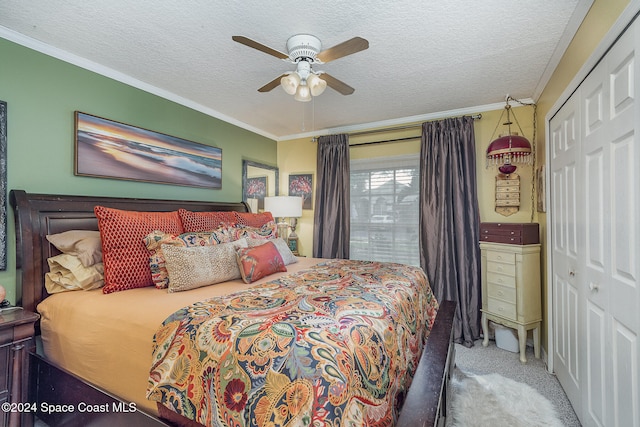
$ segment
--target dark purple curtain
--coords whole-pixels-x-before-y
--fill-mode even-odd
[[[349,211],[350,201],[349,151],[348,134],[321,136],[318,141],[317,156],[317,173],[314,225],[313,257],[349,259],[350,223],[350,215]]]
[[[420,176],[420,249],[421,265],[428,277],[435,295],[439,301],[448,300],[457,301],[457,311],[454,323],[454,341],[469,347],[480,337],[481,303],[481,283],[479,237],[479,211],[477,195],[475,141],[472,117],[459,117],[424,123],[422,129]]]

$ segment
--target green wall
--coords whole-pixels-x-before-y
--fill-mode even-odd
[[[277,165],[277,145],[275,141],[165,99],[0,38],[0,100],[7,101],[8,113],[8,189],[23,189],[27,192],[194,200],[241,201],[241,170],[243,158],[273,165]],[[223,153],[223,181],[221,190],[74,176],[74,114],[75,110],[221,148]],[[15,268],[15,234],[12,209],[8,206],[8,249],[7,270],[0,272],[0,282],[7,290],[8,299],[15,304],[16,273]]]

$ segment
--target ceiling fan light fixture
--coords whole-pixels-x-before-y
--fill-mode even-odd
[[[296,94],[296,92],[300,84],[300,78],[297,73],[293,72],[281,78],[280,82],[282,87],[287,94],[292,95]]]
[[[295,94],[294,99],[298,101],[304,102],[308,102],[312,99],[309,87],[310,86],[306,85],[303,81],[303,83],[299,85]]]
[[[309,87],[312,96],[318,96],[322,94],[326,88],[327,84],[326,81],[321,78],[315,74],[311,74],[307,79],[307,84]]]
[[[314,71],[311,65],[324,64],[364,50],[369,49],[369,42],[361,37],[354,37],[322,51],[322,44],[318,38],[309,34],[297,34],[287,39],[287,53],[277,50],[244,36],[232,36],[232,40],[236,42],[296,65],[296,71],[280,75],[258,89],[260,93],[269,92],[280,84],[287,94],[294,95],[296,100],[306,102],[310,101],[312,96],[317,96],[323,93],[327,86],[344,95],[351,95],[355,89],[334,77],[322,71]],[[300,86],[306,87],[300,90]]]

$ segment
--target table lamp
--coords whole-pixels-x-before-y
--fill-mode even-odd
[[[280,222],[277,223],[278,227],[278,236],[289,242],[290,247],[295,255],[297,252],[297,243],[298,237],[295,232],[297,218],[302,216],[302,197],[294,196],[270,196],[264,198],[264,210],[270,212],[274,218],[279,218]],[[286,223],[284,218],[290,218],[291,224]],[[292,230],[290,235],[287,234],[290,225]]]

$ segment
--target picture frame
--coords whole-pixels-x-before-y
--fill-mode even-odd
[[[262,176],[260,177],[255,177],[247,178],[246,183],[246,192],[247,200],[252,199],[257,199],[257,206],[258,210],[264,210],[264,198],[267,196],[268,180],[266,176]]]
[[[536,169],[535,181],[536,179],[536,191],[537,211],[541,213],[546,212],[545,172],[545,166],[543,165]]]
[[[298,196],[303,198],[303,210],[311,210],[313,205],[313,173],[297,173],[289,175],[289,183],[288,190],[289,196]]]
[[[0,101],[0,270],[5,271],[7,268],[7,183],[7,167],[8,163],[7,156],[7,103],[4,101]]]
[[[134,126],[77,111],[75,111],[75,158],[74,175],[186,186],[216,189],[222,188],[222,149]]]
[[[264,209],[264,197],[269,196],[277,196],[279,193],[279,170],[277,167],[249,160],[242,159],[242,200],[248,205],[252,212],[257,212]],[[256,190],[251,190],[248,188],[256,183],[252,180],[258,178],[260,179],[265,178],[264,184],[265,188],[264,195],[260,194],[254,194]]]

